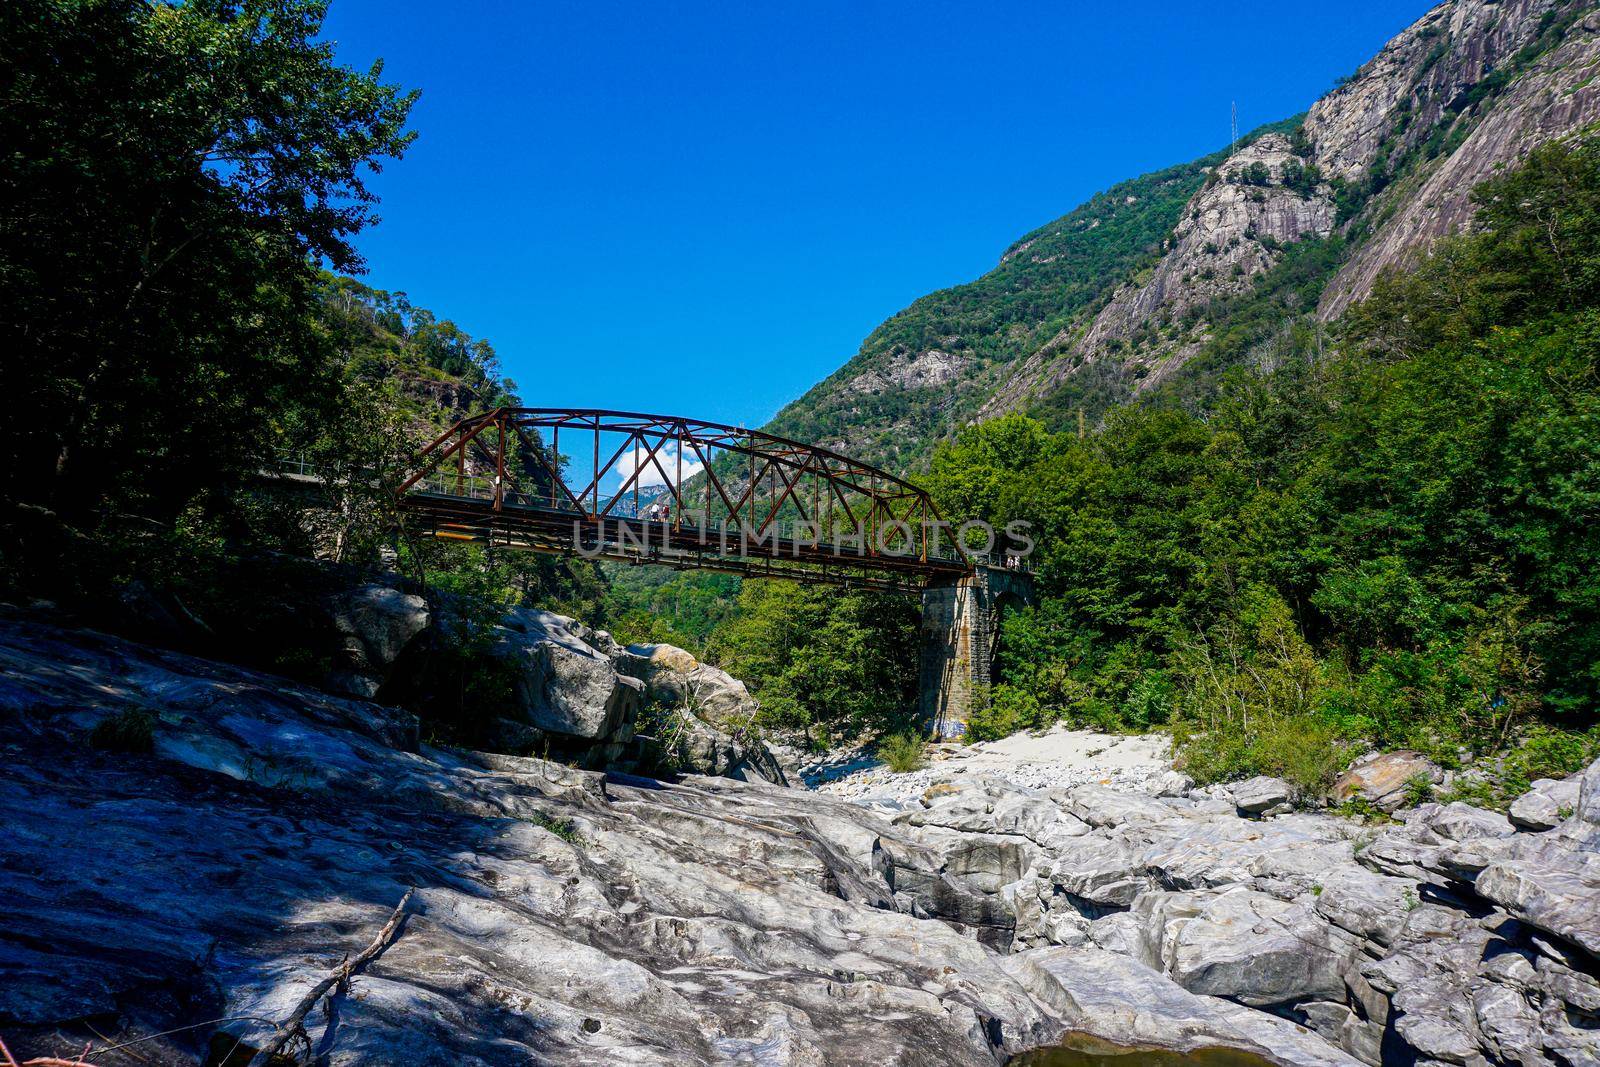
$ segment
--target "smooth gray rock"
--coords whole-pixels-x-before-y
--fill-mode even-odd
[[[1121,792],[1100,786],[1086,785],[1050,792],[1051,798],[1067,812],[1092,827],[1098,828],[1119,826],[1128,823],[1160,821],[1176,817],[1177,811],[1162,801],[1146,796]]]
[[[1352,1066],[1360,1062],[1293,1023],[1222,1000],[1189,992],[1162,974],[1129,957],[1087,946],[1045,948],[1016,954],[1004,961],[1008,970],[1038,999],[1066,1022],[1067,1028],[1120,1044],[1190,1051],[1201,1047],[1224,1047],[1251,1051],[1291,1067]]]
[[[1292,810],[1293,786],[1281,779],[1264,776],[1257,777],[1233,784],[1230,788],[1231,796],[1240,813],[1248,815],[1264,815],[1284,813]]]
[[[516,757],[417,749],[415,720],[397,711],[106,638],[13,621],[0,628],[0,745],[14,769],[0,797],[0,1016],[19,1019],[30,1048],[63,1052],[71,1018],[120,1011],[126,1028],[148,1034],[194,1018],[185,1003],[278,1019],[313,977],[365,939],[406,885],[417,884],[416,910],[393,949],[353,982],[332,1029],[314,1012],[311,1030],[332,1063],[554,1061],[559,1062],[992,1063],[1074,1027],[1114,1040],[1256,1048],[1283,1062],[1583,1063],[1600,1057],[1593,902],[1600,890],[1583,816],[1536,834],[1467,804],[1424,804],[1381,833],[1324,812],[1241,818],[1232,804],[1087,787],[1042,795],[993,778],[938,792],[887,822],[864,807],[815,793],[692,775],[671,786]],[[95,722],[132,706],[153,711],[155,755],[98,754],[82,743]],[[555,617],[522,621],[521,637],[604,660],[599,635]],[[199,1059],[179,1038],[167,1060]]]
[[[1312,889],[1315,911],[1337,927],[1378,946],[1389,946],[1398,938],[1404,926],[1407,911],[1420,900],[1420,887],[1412,880],[1379,874],[1352,863],[1326,870]]]
[[[1159,797],[1185,797],[1193,790],[1195,783],[1193,778],[1181,772],[1169,769],[1157,776],[1150,784],[1151,793]]]
[[[839,1064],[913,1062],[985,1065],[1056,1037],[1062,1025],[1030,996],[971,927],[915,915],[912,907],[959,899],[975,919],[1007,920],[999,899],[937,869],[944,859],[856,806],[804,791],[701,777],[671,785],[583,772],[537,759],[415,748],[415,722],[382,706],[333,698],[274,679],[95,635],[0,619],[0,677],[20,695],[0,717],[0,744],[10,768],[0,790],[0,1007],[9,1047],[20,1056],[82,1051],[84,1015],[112,1036],[146,1035],[218,1017],[282,1020],[307,987],[369,941],[411,885],[412,907],[393,945],[306,1022],[313,1047],[327,1064],[566,1062]],[[155,754],[97,753],[83,739],[98,719],[134,706],[153,711]],[[207,1026],[140,1047],[155,1062],[199,1062],[215,1030]],[[225,1029],[254,1046],[271,1032],[267,1023],[241,1019]]]
[[[1492,863],[1483,869],[1474,882],[1474,889],[1482,896],[1494,902],[1522,921],[1577,945],[1593,956],[1600,958],[1600,855],[1574,853],[1569,856],[1551,860],[1513,859]]]
[[[606,656],[582,640],[570,626],[571,620],[547,611],[519,607],[508,612],[496,634],[494,656],[508,663],[513,671],[517,708],[526,721],[542,730],[572,738],[598,740],[613,734],[642,704],[643,685],[636,680],[620,676]]]
[[[1578,848],[1593,852],[1600,851],[1600,759],[1587,767],[1581,776],[1578,808],[1575,814],[1572,833]]]
[[[430,622],[430,613],[425,599],[380,583],[370,583],[336,595],[327,600],[328,615],[343,644],[343,661],[334,669],[333,680],[336,687],[350,694],[369,698],[375,696],[396,660],[409,643],[427,628]]]
[[[1183,920],[1161,945],[1163,969],[1180,985],[1193,992],[1227,997],[1244,1004],[1260,1007],[1312,1000],[1343,999],[1343,973],[1359,953],[1355,938],[1327,923],[1304,903],[1290,903],[1242,887],[1209,895],[1194,915]]]
[[[1081,837],[1066,842],[1053,852],[1047,876],[1051,883],[1064,892],[1091,904],[1125,908],[1150,885],[1137,856],[1122,842],[1096,837]]]
[[[690,652],[667,644],[620,647],[603,633],[605,650],[616,670],[626,678],[638,680],[644,688],[644,700],[655,709],[653,756],[663,770],[744,778],[753,774],[776,784],[790,784],[797,776],[751,728],[759,706],[743,683],[717,667],[700,662]]]
[[[1576,812],[1580,800],[1581,780],[1575,777],[1566,779],[1540,779],[1534,782],[1530,790],[1511,804],[1508,813],[1510,821],[1520,828],[1538,831],[1553,829]]]

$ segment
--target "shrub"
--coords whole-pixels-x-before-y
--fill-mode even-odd
[[[1325,795],[1348,762],[1350,752],[1334,727],[1315,715],[1294,715],[1222,723],[1204,732],[1194,731],[1191,725],[1181,723],[1173,730],[1183,770],[1201,785],[1262,775],[1284,778],[1307,797]]]
[[[890,735],[882,740],[878,746],[878,755],[894,773],[906,773],[920,769],[925,765],[925,745],[918,735],[909,732]]]
[[[1432,781],[1426,773],[1418,773],[1407,780],[1404,787],[1405,800],[1408,806],[1418,806],[1433,799],[1435,791]]]
[[[1163,671],[1151,671],[1140,675],[1129,689],[1122,707],[1122,717],[1128,725],[1138,728],[1145,728],[1166,723],[1171,715],[1175,700],[1175,692],[1171,682]]]
[[[1502,761],[1501,783],[1509,801],[1527,792],[1533,781],[1542,778],[1562,778],[1582,770],[1600,754],[1600,728],[1593,728],[1586,732],[1569,731],[1536,724],[1527,730],[1522,740]]]
[[[93,748],[104,751],[148,754],[154,750],[154,716],[141,709],[129,708],[100,720],[93,729],[90,736],[90,743]]]
[[[987,701],[979,704],[971,713],[966,724],[965,737],[971,741],[996,740],[1025,729],[1036,729],[1053,721],[1055,717],[1044,708],[1032,693],[1014,686],[1002,684],[994,687]]]

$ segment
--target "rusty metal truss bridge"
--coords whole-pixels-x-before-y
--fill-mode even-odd
[[[503,407],[460,420],[423,449],[399,490],[401,507],[414,529],[435,537],[525,550],[873,588],[917,590],[936,579],[967,575],[976,563],[925,492],[908,481],[830,450],[757,431],[685,418],[606,410]],[[588,473],[572,475],[575,458]]]

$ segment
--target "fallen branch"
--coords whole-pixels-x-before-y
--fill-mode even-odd
[[[3,1067],[93,1067],[85,1062],[84,1057],[88,1055],[89,1047],[85,1046],[85,1051],[75,1061],[57,1057],[40,1057],[32,1058],[19,1064],[12,1055],[2,1039],[0,1041],[0,1056],[4,1057]]]
[[[273,1040],[250,1059],[245,1067],[266,1067],[295,1036],[305,1039],[304,1020],[319,999],[336,987],[345,988],[354,972],[382,952],[394,938],[414,891],[414,886],[406,891],[391,916],[368,947],[353,958],[348,958],[320,981],[299,1001],[294,1010],[281,1026]]]

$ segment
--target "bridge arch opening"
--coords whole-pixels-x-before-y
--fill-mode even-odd
[[[990,688],[1003,682],[1001,667],[1005,646],[1006,621],[1026,609],[1027,603],[1021,594],[1014,590],[1006,589],[998,592],[994,598],[992,611],[991,638],[989,643],[986,679]]]

